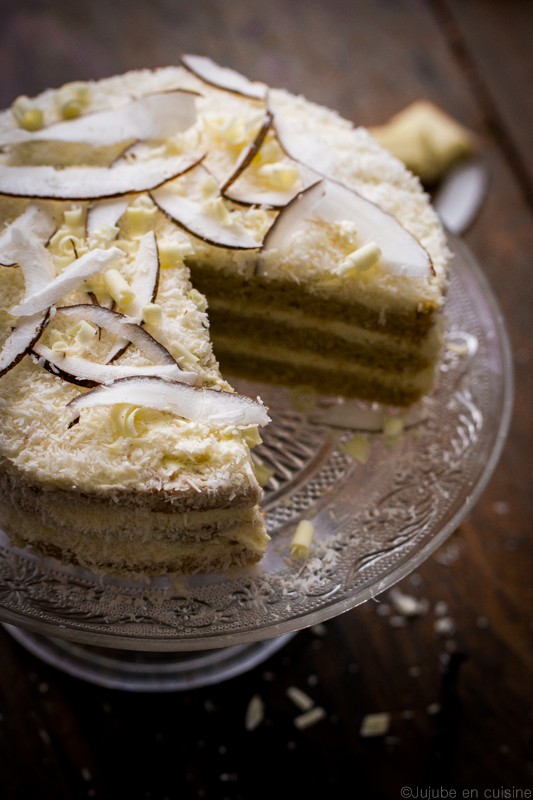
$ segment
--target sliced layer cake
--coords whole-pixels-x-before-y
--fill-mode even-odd
[[[0,269],[2,276],[0,379],[0,464],[1,524],[17,543],[95,569],[139,574],[225,570],[256,562],[266,550],[267,538],[250,451],[269,415],[260,400],[235,394],[226,378],[235,374],[405,406],[431,390],[438,358],[447,255],[443,231],[417,180],[368,136],[331,112],[280,90],[271,90],[200,57],[188,56],[180,67],[134,72],[93,83],[72,83],[31,100],[21,97],[0,118]]]

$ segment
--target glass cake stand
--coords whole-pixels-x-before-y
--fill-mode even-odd
[[[48,559],[39,558],[12,546],[0,531],[0,619],[13,636],[35,655],[69,673],[104,686],[141,691],[167,691],[207,685],[238,675],[264,661],[299,630],[334,617],[378,595],[409,574],[444,542],[474,505],[497,463],[509,427],[513,389],[512,363],[507,335],[500,311],[478,265],[460,240],[451,239],[454,255],[446,316],[446,341],[435,392],[403,416],[403,433],[392,442],[382,432],[383,415],[395,413],[374,405],[289,391],[283,388],[244,383],[238,388],[262,397],[270,409],[273,422],[263,433],[264,443],[255,451],[272,475],[265,489],[264,506],[272,539],[262,564],[237,574],[152,579],[136,581],[98,575]],[[302,561],[290,557],[290,541],[301,518],[313,521],[315,533],[309,557]],[[359,460],[360,432],[369,444],[368,459]]]

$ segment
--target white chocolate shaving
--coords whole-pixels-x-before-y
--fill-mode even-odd
[[[367,714],[363,719],[360,728],[360,736],[365,738],[385,735],[389,730],[391,715],[385,712]]]
[[[291,541],[290,550],[292,558],[304,559],[308,557],[315,532],[315,528],[312,522],[308,520],[300,520]]]
[[[22,130],[15,133],[30,132],[38,130],[43,126],[44,120],[44,116],[42,110],[29,98],[24,95],[20,95],[14,102],[11,109],[15,119]]]
[[[308,711],[315,706],[313,699],[302,690],[295,686],[290,686],[287,690],[287,695],[296,706],[302,711]]]
[[[133,291],[128,283],[116,268],[112,268],[107,270],[104,274],[104,284],[107,291],[116,303],[122,308],[132,302],[135,296]]]
[[[263,720],[264,716],[264,704],[262,699],[259,694],[254,694],[251,699],[246,710],[245,719],[245,730],[250,731],[255,730]]]
[[[371,445],[367,435],[358,433],[351,438],[349,440],[342,444],[340,449],[354,460],[362,463],[366,463],[370,457]]]
[[[84,349],[88,347],[93,343],[94,339],[98,332],[98,329],[83,319],[73,326],[71,333],[75,338],[77,344],[80,348]]]
[[[365,271],[373,266],[378,262],[381,257],[381,250],[375,242],[368,242],[348,255],[345,260],[338,265],[335,271],[339,274],[343,275],[358,274]]]
[[[153,302],[149,302],[142,307],[141,313],[142,319],[145,323],[155,325],[159,325],[162,320],[162,310],[161,306]]]
[[[392,444],[397,442],[403,434],[404,428],[404,421],[402,417],[398,416],[385,416],[383,424],[383,432],[387,441]]]
[[[140,411],[139,407],[126,404],[118,404],[112,407],[110,414],[110,420],[114,433],[120,436],[134,437],[138,435],[140,431],[140,425],[138,425],[138,419]]]
[[[325,718],[326,714],[324,709],[319,706],[314,706],[314,707],[298,716],[294,720],[294,724],[300,731],[308,728]]]

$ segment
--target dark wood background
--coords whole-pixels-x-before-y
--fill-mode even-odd
[[[488,198],[465,240],[481,264],[507,319],[514,356],[517,392],[511,430],[500,461],[479,502],[446,544],[399,587],[425,602],[425,612],[410,620],[397,617],[388,594],[326,623],[320,630],[304,630],[265,664],[220,685],[170,694],[136,694],[105,689],[68,676],[37,660],[0,629],[0,794],[1,800],[154,798],[270,798],[284,792],[303,797],[367,798],[442,797],[455,789],[457,797],[530,797],[533,788],[532,719],[532,618],[531,495],[533,204],[533,3],[519,0],[312,0],[80,1],[0,0],[0,106],[8,106],[17,95],[80,78],[98,78],[131,68],[175,64],[181,52],[200,52],[269,84],[286,87],[336,109],[358,124],[378,124],[413,100],[428,97],[479,134],[491,177]],[[304,731],[294,727],[297,710],[285,692],[290,685],[304,689],[326,712],[326,718]],[[391,714],[389,734],[376,739],[359,736],[364,715],[382,710]],[[252,732],[244,730],[244,715],[251,697],[258,693],[264,701],[264,721]],[[452,624],[440,631],[438,620],[443,616]]]

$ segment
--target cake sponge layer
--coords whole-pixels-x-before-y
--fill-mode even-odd
[[[93,529],[91,519],[78,518],[76,526],[69,525],[54,512],[49,515],[51,525],[45,524],[40,513],[0,500],[0,524],[16,545],[30,549],[41,556],[58,558],[62,562],[78,565],[96,572],[112,573],[134,577],[180,573],[214,572],[221,573],[255,563],[264,555],[269,539],[265,532],[264,519],[259,509],[232,515],[228,524],[222,515],[216,520],[199,512],[195,522],[198,533],[196,539],[188,515],[167,514],[165,519],[159,518],[155,526],[132,512],[120,512],[120,528],[113,526],[115,520],[111,517],[105,530]],[[67,519],[69,509],[63,509]],[[120,534],[127,528],[127,535]],[[72,507],[73,516],[76,510]]]

